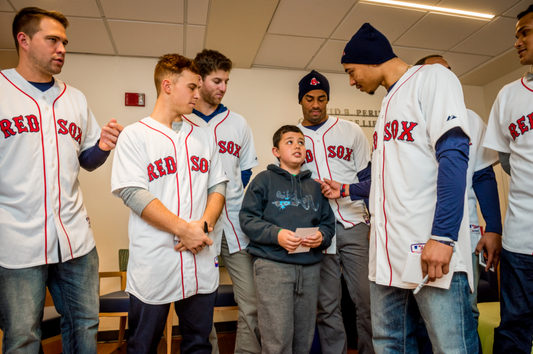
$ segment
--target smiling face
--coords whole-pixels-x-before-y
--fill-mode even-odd
[[[302,107],[302,110],[304,118],[303,125],[306,126],[319,124],[323,122],[327,119],[326,108],[328,101],[327,97],[327,93],[323,90],[312,90],[305,94],[300,103]]]
[[[32,38],[21,32],[18,35],[20,40],[25,41],[24,45],[27,55],[28,63],[32,68],[36,72],[44,79],[51,80],[52,76],[60,73],[65,59],[66,52],[65,47],[68,42],[64,28],[62,24],[56,20],[48,17],[43,17],[40,23],[40,30],[34,34]]]
[[[298,174],[300,171],[300,167],[305,159],[306,153],[304,136],[300,133],[296,132],[286,132],[281,136],[281,140],[279,142],[279,147],[274,147],[272,150],[273,154],[280,160],[280,167],[288,171],[293,174]]]
[[[519,20],[516,26],[516,36],[517,40],[514,47],[518,50],[521,65],[533,65],[533,13],[528,13]]]
[[[229,79],[229,72],[222,70],[218,70],[211,73],[205,77],[205,80],[200,80],[200,93],[201,99],[213,107],[217,107],[221,102],[226,92]]]
[[[380,85],[384,80],[379,70],[377,65],[343,63],[345,71],[350,77],[350,86],[354,86],[362,92],[365,92],[371,95],[373,95]]]

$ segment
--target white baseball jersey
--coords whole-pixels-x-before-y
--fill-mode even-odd
[[[408,253],[417,251],[417,245],[426,243],[430,237],[436,208],[438,165],[435,154],[435,146],[440,137],[450,129],[460,127],[468,136],[468,121],[460,83],[455,75],[441,65],[414,66],[404,74],[384,98],[373,136],[372,181],[370,196],[370,210],[372,217],[369,265],[369,279],[381,285],[410,289],[415,289],[418,284],[402,282],[402,275]],[[465,192],[464,205],[464,213],[453,257],[457,261],[455,271],[467,271],[472,289],[472,266],[471,262],[467,199]]]
[[[78,157],[82,151],[94,146],[100,135],[100,129],[81,92],[57,79],[52,87],[44,92],[36,88],[19,75],[15,69],[1,71],[0,77],[0,172],[0,266],[12,269],[23,268],[59,262],[58,249],[59,244],[62,262],[85,255],[95,247],[90,221],[83,203],[82,193],[78,180],[80,167]]]
[[[258,165],[258,162],[254,145],[252,132],[246,120],[240,114],[227,110],[214,117],[207,123],[201,118],[193,114],[189,115],[183,118],[192,124],[210,130],[214,135],[215,141],[219,148],[220,159],[224,170],[229,180],[226,190],[226,199],[224,207],[219,219],[215,226],[213,234],[216,239],[221,240],[223,230],[224,230],[230,254],[247,248],[249,240],[240,227],[239,218],[239,213],[244,195],[244,190],[241,175],[241,171],[250,169]],[[217,250],[220,255],[220,242]]]
[[[301,123],[297,126],[304,132],[306,149],[306,160],[302,168],[312,170],[312,178],[327,178],[341,183],[351,184],[359,182],[357,173],[365,169],[370,161],[370,149],[368,141],[360,127],[355,123],[330,116],[323,126],[314,131],[305,127]],[[352,201],[349,197],[328,200],[338,222],[343,224],[346,229],[350,228],[359,223],[368,221],[368,217],[363,200]],[[334,237],[330,246],[325,253],[336,253],[336,238]]]
[[[122,188],[129,187],[138,187],[146,189],[161,201],[166,208],[187,222],[201,219],[205,211],[207,199],[207,189],[227,180],[221,165],[213,137],[208,131],[195,127],[185,122],[178,133],[148,116],[142,120],[127,127],[122,132],[115,151],[112,173],[112,189],[113,193]],[[216,247],[206,247],[196,255],[189,251],[177,252],[173,249],[178,241],[175,236],[151,226],[131,210],[128,229],[130,241],[127,286],[126,290],[147,304],[164,304],[183,299],[199,293],[211,293],[218,288],[218,261]]]
[[[473,186],[473,177],[474,173],[490,166],[498,160],[498,156],[496,152],[490,149],[484,148],[482,144],[485,134],[486,126],[481,117],[471,110],[467,109],[468,121],[470,136],[469,161],[467,175],[467,186],[468,206],[471,242],[471,250],[473,253],[481,237],[477,209],[477,200]]]
[[[508,204],[503,233],[503,246],[507,251],[529,255],[533,254],[533,148],[533,81],[528,81],[525,77],[502,87],[492,108],[484,141],[484,147],[510,154],[511,178],[509,189]]]

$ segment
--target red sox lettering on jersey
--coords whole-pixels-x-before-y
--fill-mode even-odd
[[[353,149],[350,148],[345,146],[339,145],[340,146],[333,145],[331,145],[327,147],[328,155],[329,158],[336,158],[341,159],[347,161],[351,161],[353,153]],[[314,161],[313,153],[310,149],[306,150],[306,163],[309,163]]]
[[[40,128],[38,120],[35,115],[27,115],[24,117],[22,115],[9,119],[4,119],[0,120],[0,129],[6,139],[17,134],[39,132]],[[82,129],[73,122],[69,124],[68,120],[60,119],[56,121],[59,126],[58,133],[64,135],[70,134],[71,137],[80,144],[82,139]]]
[[[385,142],[392,140],[398,140],[408,142],[414,142],[413,131],[418,124],[419,123],[414,122],[410,122],[404,121],[393,120],[386,123],[384,127],[384,138],[383,138]],[[377,132],[374,132],[373,137],[373,150],[377,149]],[[399,131],[401,125],[401,132]]]
[[[240,151],[242,147],[238,144],[232,141],[228,141],[228,142],[221,140],[218,143],[219,149],[219,153],[222,154],[226,154],[226,153],[234,156],[238,158],[240,158]]]
[[[533,130],[533,112],[527,115],[527,121],[529,125],[530,126],[526,125],[526,116],[523,116],[517,120],[516,119],[516,123],[511,123],[509,126],[509,130],[511,135],[514,141],[515,140],[520,136],[531,130]]]
[[[150,182],[166,175],[171,175],[176,173],[177,170],[175,158],[171,156],[159,159],[148,165],[147,170],[149,181]],[[207,159],[196,156],[192,156],[190,159],[191,166],[191,171],[195,172],[206,173],[209,171],[209,162]]]

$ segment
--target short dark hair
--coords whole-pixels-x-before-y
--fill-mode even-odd
[[[279,144],[283,135],[284,134],[290,132],[295,132],[300,134],[304,136],[303,132],[296,126],[294,125],[285,125],[281,127],[274,133],[273,138],[273,146],[279,149]]]
[[[424,65],[427,59],[434,58],[445,58],[441,55],[437,54],[431,54],[433,55],[429,55],[418,60],[415,64],[416,65]]]
[[[157,96],[158,98],[160,93],[161,87],[162,81],[170,76],[176,75],[176,79],[184,70],[188,70],[196,74],[199,74],[198,69],[193,61],[185,57],[178,54],[167,54],[160,57],[155,69],[154,74],[154,81],[156,86]]]
[[[221,53],[215,50],[204,49],[196,55],[194,61],[199,70],[199,74],[204,81],[205,77],[215,71],[220,70],[230,72],[233,67],[232,61]]]
[[[40,24],[43,17],[48,17],[58,21],[66,29],[69,25],[67,18],[59,12],[46,10],[36,7],[26,7],[18,11],[13,21],[12,28],[12,33],[15,43],[18,52],[19,44],[17,38],[18,33],[23,32],[31,38],[40,30]]]
[[[521,12],[517,15],[517,19],[519,20],[526,15],[530,13],[533,13],[533,4],[531,4],[527,9]]]

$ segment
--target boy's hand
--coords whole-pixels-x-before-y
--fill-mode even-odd
[[[319,247],[322,243],[323,237],[322,233],[319,230],[315,235],[306,237],[302,242],[302,246],[313,248]]]
[[[278,234],[278,243],[284,248],[288,251],[291,252],[295,251],[297,247],[301,244],[302,240],[302,239],[299,238],[294,236],[294,232],[291,231],[286,229],[282,229]]]

